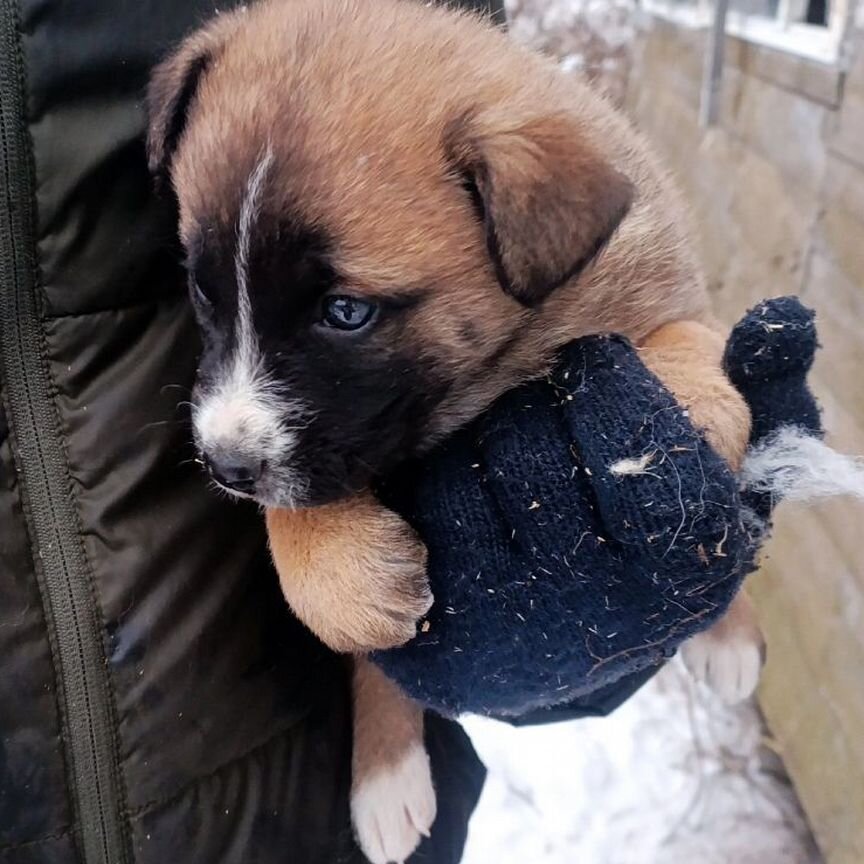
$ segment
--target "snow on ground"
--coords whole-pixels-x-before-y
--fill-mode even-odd
[[[480,718],[468,718],[464,724],[490,772],[485,789],[472,823],[463,864],[818,864],[819,859],[794,794],[775,755],[768,746],[758,710],[752,702],[732,709],[721,705],[675,661],[610,717],[520,729]]]

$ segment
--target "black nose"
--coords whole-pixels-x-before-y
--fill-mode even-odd
[[[263,461],[230,455],[225,456],[208,454],[203,454],[203,461],[211,477],[218,483],[226,488],[239,492],[248,494],[254,491],[255,486],[262,474]]]

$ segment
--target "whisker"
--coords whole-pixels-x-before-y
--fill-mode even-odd
[[[188,393],[192,393],[189,387],[185,385],[177,384],[165,384],[160,389],[160,395],[165,395],[166,391],[175,389],[184,391]]]
[[[177,463],[177,467],[184,467],[190,464],[197,464],[203,467],[204,463],[199,457],[191,457],[183,460]]]
[[[184,400],[177,403],[174,408],[175,413],[183,411],[188,408],[188,415],[184,413],[184,423],[190,417],[194,419],[200,411],[200,407],[194,403],[189,401]]]
[[[170,420],[154,421],[146,424],[139,429],[137,434],[139,434],[150,429],[170,425],[175,425],[182,424],[183,420],[178,420],[168,419]]]

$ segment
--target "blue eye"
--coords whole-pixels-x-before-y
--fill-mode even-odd
[[[356,331],[368,325],[375,317],[377,310],[377,305],[368,301],[346,295],[333,295],[324,298],[322,305],[322,314],[321,323],[325,326],[344,331]]]

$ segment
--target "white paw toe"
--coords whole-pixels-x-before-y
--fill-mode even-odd
[[[402,864],[418,846],[422,837],[428,836],[436,813],[436,800],[430,772],[429,760],[424,748],[418,745],[409,750],[395,765],[384,768],[356,783],[352,793],[351,809],[355,832],[361,849],[372,864]]]
[[[727,704],[734,704],[745,700],[755,692],[759,682],[763,661],[761,644],[743,636],[718,640],[709,633],[701,633],[687,641],[681,648],[682,657],[691,674],[698,680],[702,681]]]

